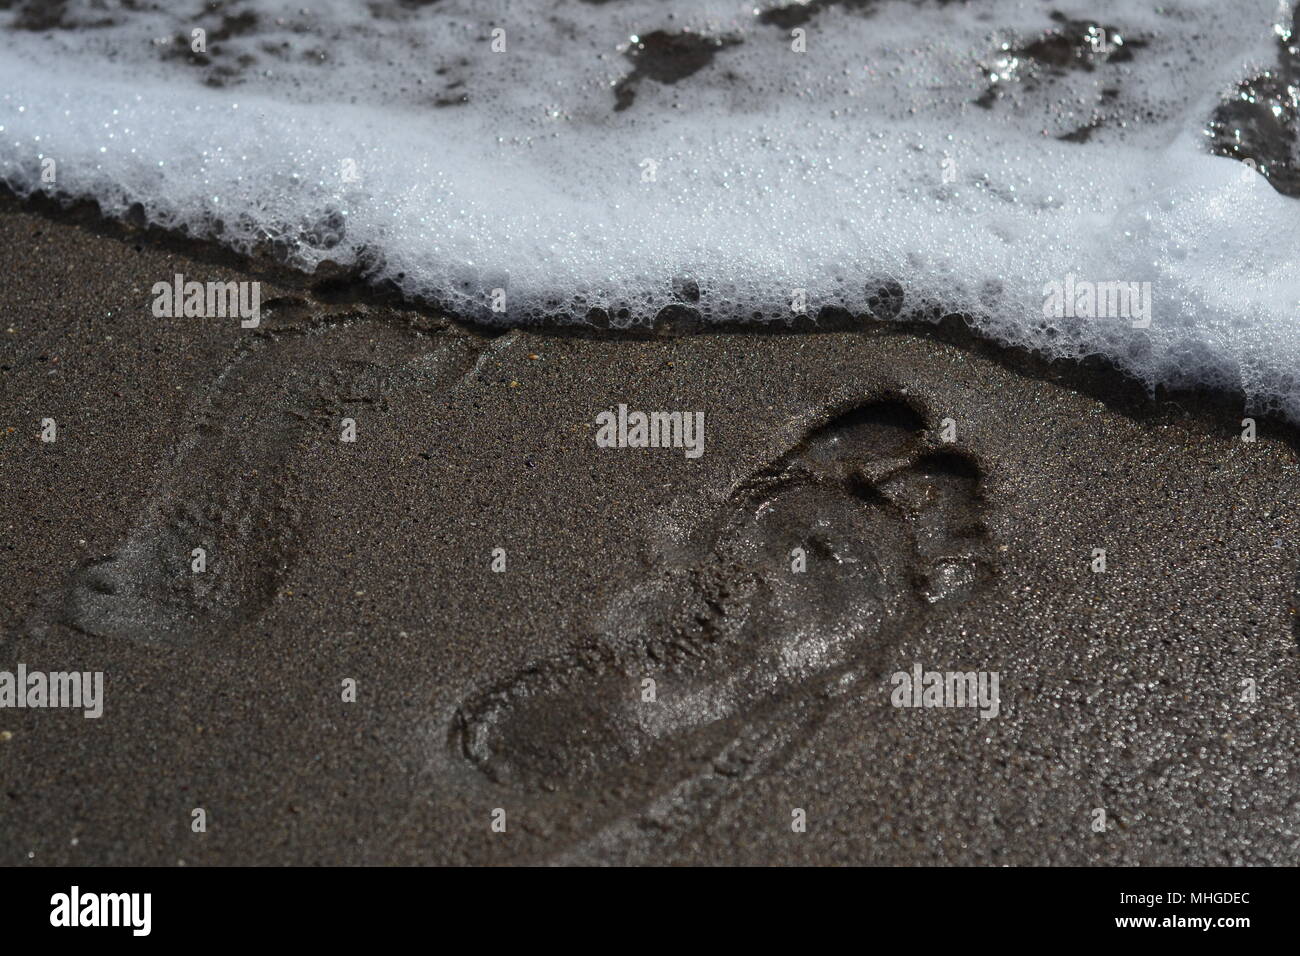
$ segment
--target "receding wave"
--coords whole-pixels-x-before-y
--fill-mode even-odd
[[[306,271],[330,260],[478,321],[520,324],[556,318],[624,325],[649,322],[665,308],[691,309],[707,321],[783,321],[832,309],[892,319],[962,313],[990,338],[1059,357],[1103,356],[1146,382],[1243,390],[1254,409],[1300,419],[1300,181],[1295,120],[1300,101],[1293,11],[1275,0],[1098,3],[1087,20],[1051,3],[864,0],[747,3],[568,0],[529,4],[467,0],[290,3],[267,0],[188,6],[73,1],[14,5],[0,13],[0,178],[12,191],[95,198],[110,217],[132,215],[242,250],[269,249]]]

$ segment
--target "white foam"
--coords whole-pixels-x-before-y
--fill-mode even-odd
[[[812,312],[827,304],[862,312],[884,279],[899,283],[909,304],[970,312],[991,337],[1066,358],[1101,354],[1146,381],[1243,388],[1253,404],[1300,420],[1300,220],[1294,204],[1236,162],[1208,155],[1203,132],[1211,111],[1237,81],[1275,62],[1275,26],[1291,18],[1274,0],[1205,0],[1137,10],[1132,2],[1093,3],[1089,15],[1146,46],[1060,75],[1009,53],[1057,28],[1041,3],[875,3],[864,12],[827,6],[805,22],[807,53],[794,53],[789,29],[756,16],[774,3],[559,0],[552,4],[447,0],[415,10],[400,2],[236,2],[192,20],[168,10],[126,10],[73,0],[58,30],[7,30],[19,13],[0,14],[0,178],[22,193],[40,188],[96,198],[112,216],[138,205],[151,220],[246,249],[271,240],[306,270],[326,261],[367,264],[374,276],[483,320],[517,322],[601,307],[619,324],[649,320],[693,282],[706,319],[787,318],[797,289]],[[674,85],[642,78],[630,109],[614,111],[617,86],[632,69],[627,44],[658,30],[741,40]],[[1043,286],[1065,278],[1152,282],[1153,318],[1146,330],[1119,319],[1044,319]],[[185,62],[192,28],[208,30],[209,65]],[[1007,94],[989,110],[975,104],[995,75]],[[1058,140],[1100,115],[1106,120],[1084,143]],[[41,159],[56,159],[57,184],[41,183]],[[505,289],[506,313],[490,311],[495,288]],[[505,29],[506,52],[492,52],[494,28]],[[434,106],[465,94],[466,105]]]

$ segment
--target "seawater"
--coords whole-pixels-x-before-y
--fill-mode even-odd
[[[308,272],[330,260],[479,321],[524,324],[550,319],[646,324],[667,307],[690,308],[708,322],[781,321],[834,309],[886,318],[929,318],[960,311],[991,339],[1061,357],[1103,356],[1145,382],[1244,390],[1252,409],[1300,418],[1300,216],[1297,212],[1293,9],[1274,0],[1089,3],[1086,8],[1021,0],[813,0],[807,3],[662,0],[410,0],[183,3],[74,0],[13,5],[0,13],[0,179],[16,192],[95,198],[108,216],[136,216],[243,250],[268,247]],[[1149,290],[1150,321],[1045,306],[1048,288],[1123,283]]]

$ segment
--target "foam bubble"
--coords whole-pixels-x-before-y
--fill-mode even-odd
[[[21,194],[40,189],[96,198],[111,216],[139,209],[152,221],[244,249],[270,244],[304,270],[334,260],[478,320],[517,323],[602,312],[615,325],[649,321],[666,306],[688,305],[710,321],[791,318],[793,301],[813,315],[828,306],[889,317],[964,311],[991,337],[1059,357],[1105,356],[1145,381],[1244,389],[1255,408],[1300,418],[1294,356],[1300,353],[1300,219],[1291,200],[1241,163],[1209,154],[1208,123],[1238,82],[1276,68],[1292,15],[1273,0],[1198,0],[1173,6],[1099,3],[1091,20],[1070,19],[1038,4],[811,0],[808,4],[567,0],[546,4],[445,0],[428,6],[401,2],[229,2],[190,18],[156,3],[120,8],[73,0],[44,12],[36,5],[0,15],[0,178]],[[1045,289],[1065,280],[1152,283],[1149,328],[1115,317],[1044,316]],[[41,181],[45,158],[56,161],[56,183]],[[203,53],[192,50],[193,29],[205,30]],[[493,311],[495,289],[504,290],[505,312]]]

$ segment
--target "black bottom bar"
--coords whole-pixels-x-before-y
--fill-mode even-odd
[[[690,925],[731,938],[765,934],[782,925],[800,931],[839,933],[849,921],[864,941],[908,925],[919,931],[919,938],[989,941],[1022,931],[1054,934],[1038,939],[1185,942],[1194,936],[1229,946],[1262,927],[1277,932],[1286,927],[1295,871],[1279,869],[991,869],[820,870],[792,873],[782,870],[599,872],[568,870],[545,874],[496,870],[332,869],[136,869],[17,869],[2,871],[6,942],[74,936],[79,945],[148,939],[183,943],[286,939],[296,944],[370,942],[387,935],[480,927],[492,936],[517,929],[535,940],[605,928],[613,918],[632,934],[670,940]]]

